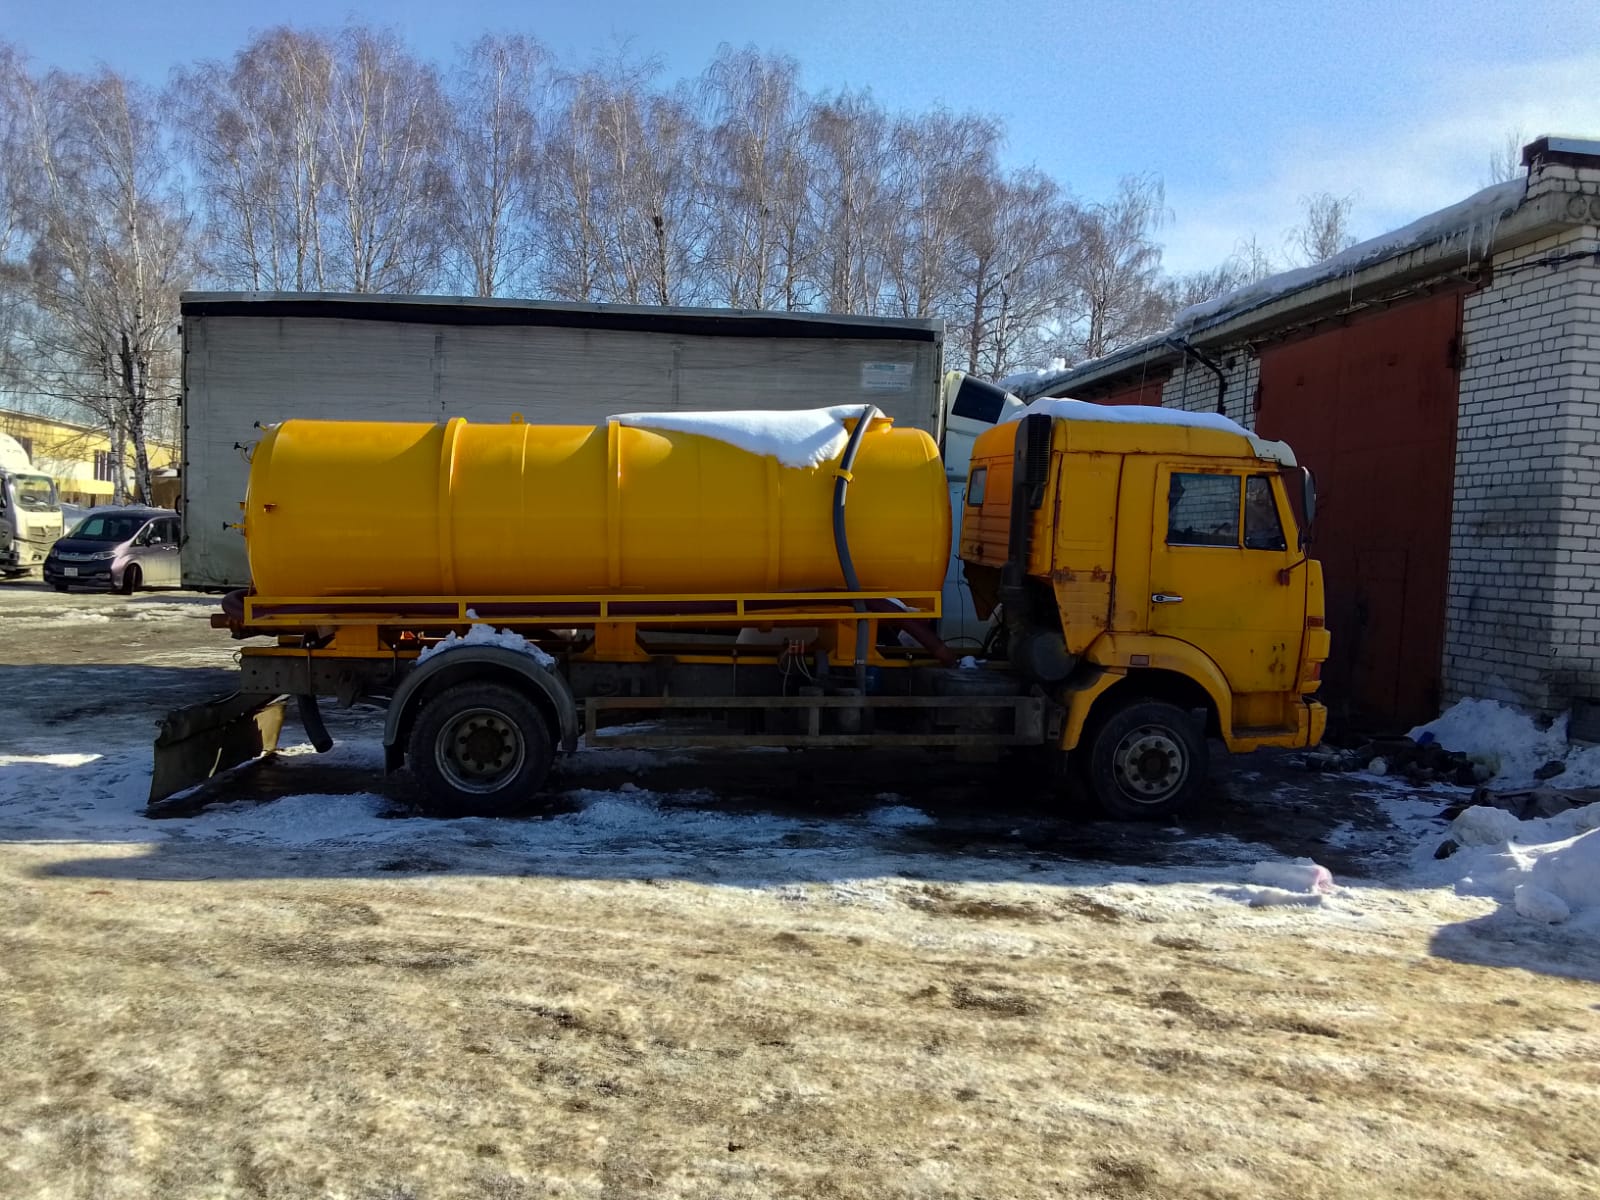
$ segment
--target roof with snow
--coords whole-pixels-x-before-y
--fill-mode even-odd
[[[1001,383],[1020,398],[1104,392],[1133,370],[1143,371],[1181,359],[1187,347],[1230,344],[1341,312],[1425,280],[1477,268],[1496,251],[1542,237],[1560,226],[1554,196],[1527,199],[1528,180],[1522,177],[1485,188],[1458,203],[1428,215],[1401,228],[1360,243],[1320,263],[1268,277],[1178,312],[1171,328],[1100,358],[1061,369],[1019,373]],[[1573,139],[1546,139],[1566,146],[1579,144]]]

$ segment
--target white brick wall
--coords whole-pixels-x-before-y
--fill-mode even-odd
[[[1259,359],[1245,346],[1223,352],[1207,351],[1208,355],[1224,370],[1228,383],[1224,397],[1225,415],[1248,428],[1255,428],[1255,399],[1260,373]],[[1162,393],[1162,406],[1195,412],[1217,412],[1219,381],[1215,372],[1194,359],[1187,359],[1165,383]]]
[[[1548,714],[1565,709],[1574,696],[1600,696],[1600,258],[1600,228],[1587,224],[1495,256],[1490,284],[1465,300],[1444,680],[1447,701],[1484,695]],[[1600,200],[1597,173],[1550,165],[1533,175],[1529,194],[1561,191]],[[1569,254],[1588,255],[1568,262],[1545,262]]]

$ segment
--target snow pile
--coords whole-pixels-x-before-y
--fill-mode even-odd
[[[1500,810],[1480,806],[1464,810],[1451,825],[1449,839],[1459,848],[1440,865],[1456,876],[1456,890],[1462,894],[1487,896],[1509,902],[1521,917],[1545,923],[1561,923],[1581,914],[1585,925],[1600,933],[1600,806],[1599,802],[1552,817],[1521,821]]]
[[[757,410],[691,413],[637,413],[614,416],[609,419],[624,426],[655,431],[693,434],[721,441],[755,455],[774,457],[790,468],[810,468],[839,457],[844,451],[849,435],[844,421],[861,417],[862,405],[844,405],[817,409],[786,411]]]
[[[934,819],[918,809],[905,804],[888,804],[869,811],[866,815],[867,823],[878,828],[891,829],[915,828],[930,826],[936,823]],[[889,794],[883,794],[878,799],[884,800]]]
[[[464,637],[459,637],[453,632],[439,642],[423,651],[416,660],[420,663],[439,653],[465,646],[496,646],[527,655],[547,668],[553,668],[557,661],[550,655],[511,630],[505,629],[496,632],[491,625],[479,624],[473,626]]]
[[[1218,888],[1216,894],[1241,902],[1252,908],[1280,906],[1320,907],[1336,889],[1330,871],[1308,858],[1299,858],[1291,862],[1260,861],[1252,868],[1247,877],[1248,885]]]
[[[1548,729],[1541,730],[1529,716],[1494,700],[1463,699],[1435,720],[1411,730],[1408,736],[1416,742],[1430,737],[1443,747],[1481,761],[1495,772],[1496,782],[1511,789],[1537,783],[1535,772],[1550,762],[1561,762],[1566,769],[1546,782],[1555,788],[1574,788],[1600,785],[1600,747],[1572,747],[1567,741],[1567,716],[1558,717]]]

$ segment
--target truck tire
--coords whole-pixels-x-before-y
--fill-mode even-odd
[[[1160,701],[1138,700],[1116,709],[1097,722],[1087,735],[1086,780],[1090,794],[1100,809],[1113,818],[1127,820],[1161,819],[1176,813],[1201,793],[1208,774],[1208,750],[1203,727],[1193,714],[1175,705]]]
[[[427,701],[416,718],[408,745],[408,762],[422,789],[426,812],[441,817],[502,817],[526,810],[546,778],[554,756],[553,741],[545,717],[530,698],[514,688],[500,683],[468,682],[447,687]]]

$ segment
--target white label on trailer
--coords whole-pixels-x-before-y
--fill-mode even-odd
[[[915,364],[892,362],[863,362],[861,366],[861,390],[872,392],[908,392],[912,385]]]

